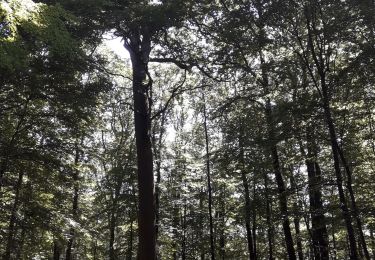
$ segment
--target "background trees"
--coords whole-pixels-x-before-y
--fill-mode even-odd
[[[373,188],[375,148],[374,32],[373,1],[261,1],[69,1],[29,1],[5,0],[0,3],[0,210],[0,253],[3,259],[318,259],[371,259],[375,255]],[[120,37],[130,58],[119,58],[104,42],[107,36]]]

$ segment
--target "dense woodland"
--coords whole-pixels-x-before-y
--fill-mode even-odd
[[[0,257],[4,260],[59,260],[250,259],[314,259],[375,259],[375,2],[371,0],[80,0],[0,0]],[[107,43],[109,38],[119,38],[129,58],[120,57]]]

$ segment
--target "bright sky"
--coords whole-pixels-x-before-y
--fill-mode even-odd
[[[109,33],[104,36],[105,39],[104,42],[112,51],[118,55],[123,59],[127,59],[130,58],[129,54],[126,50],[123,45],[122,39],[120,37],[116,37],[112,35],[114,34]]]

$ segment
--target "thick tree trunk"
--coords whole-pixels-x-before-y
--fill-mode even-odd
[[[283,230],[285,239],[285,244],[289,260],[296,260],[296,256],[294,246],[293,239],[290,227],[289,215],[288,211],[287,200],[287,196],[284,182],[280,166],[274,130],[273,131],[274,124],[272,116],[271,103],[268,98],[265,111],[268,127],[268,131],[270,146],[270,150],[272,158],[272,163],[277,185],[279,198],[280,210],[282,221]]]
[[[212,195],[211,179],[210,164],[209,143],[209,141],[207,123],[207,116],[205,100],[204,93],[202,93],[203,101],[203,106],[204,128],[205,138],[206,160],[207,181],[208,197],[208,201],[209,217],[210,239],[210,250],[211,260],[215,260],[215,251],[214,236],[213,225],[212,206],[213,202]]]
[[[19,173],[17,182],[15,186],[15,195],[10,217],[9,222],[8,229],[8,233],[6,245],[5,252],[3,256],[3,260],[8,260],[12,259],[11,254],[15,252],[14,249],[15,245],[14,244],[14,236],[16,232],[17,212],[20,202],[20,191],[22,187],[24,173],[25,172],[21,171]]]
[[[138,183],[138,235],[139,239],[138,248],[138,260],[156,260],[155,216],[154,182],[153,169],[153,158],[151,140],[151,130],[150,107],[148,96],[152,82],[150,78],[148,83],[144,83],[147,79],[149,54],[151,49],[151,39],[147,28],[141,28],[142,34],[137,30],[131,33],[131,37],[125,40],[125,46],[130,54],[132,63],[133,81],[133,91],[134,113],[137,159]]]

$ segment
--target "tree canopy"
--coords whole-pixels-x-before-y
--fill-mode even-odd
[[[68,260],[173,259],[300,259],[322,260],[329,259],[375,259],[375,185],[372,179],[375,175],[375,7],[373,0],[220,0],[216,1],[126,0],[0,0],[0,257],[5,260],[38,259]],[[113,45],[113,40],[122,44],[121,50]],[[119,50],[128,54],[120,57]]]

